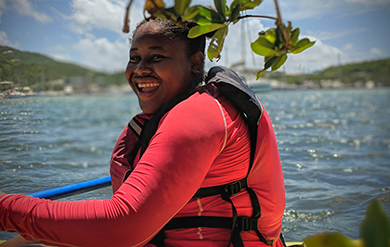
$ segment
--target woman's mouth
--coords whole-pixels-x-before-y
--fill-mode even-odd
[[[150,82],[152,83],[138,83],[137,86],[139,92],[142,93],[146,93],[151,92],[155,90],[159,87],[159,83],[155,82]]]

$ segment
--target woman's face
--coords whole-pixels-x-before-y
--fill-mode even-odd
[[[153,35],[153,30],[157,24],[143,24],[137,31],[133,39],[132,46],[130,50],[130,59],[127,66],[126,73],[127,80],[134,91],[137,95],[139,100],[139,104],[143,112],[147,114],[154,114],[160,107],[179,94],[188,88],[192,78],[192,69],[193,63],[187,55],[187,49],[185,41],[173,41],[160,36]]]

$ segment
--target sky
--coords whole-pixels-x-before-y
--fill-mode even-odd
[[[26,51],[40,53],[60,61],[71,62],[97,71],[112,72],[123,71],[127,63],[130,45],[129,40],[131,34],[122,34],[122,28],[127,0],[0,0],[0,44]],[[298,73],[310,73],[322,70],[331,66],[386,58],[390,58],[390,0],[279,0],[283,22],[291,21],[293,26],[300,28],[300,38],[306,37],[317,42],[313,47],[297,55],[289,55],[286,63],[280,70],[289,74]],[[250,43],[256,40],[258,32],[274,26],[273,21],[265,19],[248,18],[243,21],[231,26],[219,62],[206,61],[206,68],[216,65],[229,66],[244,60],[247,68],[262,70],[263,66],[263,58],[251,52]],[[132,31],[143,18],[143,10],[144,0],[134,0],[130,14],[130,27]],[[254,14],[271,16],[276,17],[274,1],[270,0],[264,0],[261,5],[246,14]],[[191,4],[213,5],[213,0],[193,0]],[[163,0],[167,6],[173,6],[173,0]]]

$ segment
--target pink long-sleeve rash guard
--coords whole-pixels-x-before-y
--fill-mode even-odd
[[[109,200],[96,200],[65,202],[33,198],[25,195],[5,195],[0,198],[0,230],[16,231],[29,240],[40,240],[48,244],[56,244],[62,246],[144,246],[173,216],[195,216],[199,215],[228,216],[232,214],[230,204],[224,201],[218,196],[191,199],[199,187],[215,186],[238,180],[246,176],[250,153],[248,132],[243,120],[238,113],[224,98],[216,96],[218,101],[207,93],[197,93],[180,103],[164,116],[156,133],[132,173]],[[223,246],[227,244],[231,232],[226,229],[186,229],[167,231],[166,245],[200,246]],[[251,216],[251,202],[246,192],[232,197],[240,216]],[[255,233],[244,233],[243,238],[246,243],[254,242],[247,246],[262,246]]]

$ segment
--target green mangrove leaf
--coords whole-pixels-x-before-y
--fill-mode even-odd
[[[262,3],[262,0],[252,0],[254,1],[246,0],[241,1],[243,2],[241,9],[241,11],[245,10],[252,9],[258,6]]]
[[[276,38],[276,31],[275,33],[276,28],[271,28],[267,30],[266,30],[264,34],[264,36],[271,44],[275,44]]]
[[[265,63],[274,57],[276,55],[272,55],[270,56],[265,56],[264,59],[264,63]]]
[[[308,247],[363,247],[363,246],[362,242],[358,240],[354,240],[347,237],[340,233],[336,232],[324,232],[326,233],[322,233],[307,237],[304,241],[305,246]]]
[[[185,10],[189,5],[191,2],[191,0],[175,0],[175,4],[174,9],[177,14],[179,15],[177,16],[181,16],[183,15]]]
[[[192,18],[191,19],[195,22],[200,25],[208,25],[212,24],[212,21],[202,16],[199,13],[197,14]]]
[[[262,0],[234,0],[230,5],[230,9],[232,9],[236,7],[236,6],[240,6],[240,11],[251,9],[255,8],[256,7],[261,4]]]
[[[271,57],[266,57],[265,62],[264,70],[265,69],[267,70],[268,69],[277,61],[278,57],[276,56],[269,56]]]
[[[256,74],[256,80],[258,80],[266,71],[266,69],[264,69],[260,71]]]
[[[373,199],[367,208],[366,215],[360,226],[360,230],[359,235],[363,240],[365,247],[390,247],[390,224],[388,216],[386,212],[380,202],[376,199]]]
[[[255,8],[256,7],[261,4],[262,0],[235,0],[231,3],[230,8],[233,8],[238,5],[240,6],[240,9],[241,11]]]
[[[292,45],[295,46],[298,41],[298,36],[299,38],[300,29],[298,28],[294,28],[296,29],[292,30],[290,38],[292,42]]]
[[[282,31],[278,26],[275,30],[275,34],[276,38],[275,44],[280,50],[283,46],[284,42],[284,37]]]
[[[223,24],[214,23],[210,24],[200,25],[194,27],[189,31],[188,36],[190,38],[194,38],[207,33],[226,27],[227,26]],[[214,34],[213,38],[215,36]]]
[[[220,52],[222,51],[223,44],[228,31],[228,26],[224,25],[224,27],[220,28],[213,36],[210,42],[207,52],[208,57],[211,61],[215,58],[217,58],[219,61],[220,56]]]
[[[293,55],[294,54],[298,54],[302,52],[308,48],[314,45],[315,43],[315,41],[311,42],[308,38],[304,38],[300,40],[299,40],[295,46],[295,49],[292,50]]]
[[[252,43],[251,44],[251,48],[253,52],[261,56],[269,56],[275,54],[276,52],[273,48],[273,44],[268,41],[264,36],[260,36],[257,40]]]
[[[272,67],[271,71],[273,72],[277,70],[285,63],[287,59],[287,55],[285,53],[281,55],[277,57],[277,58],[273,64]]]
[[[198,15],[200,11],[198,7],[196,6],[192,6],[194,7],[191,7],[187,10],[182,18],[184,21],[187,20],[192,20],[196,16]]]
[[[232,1],[229,8],[230,8],[231,11],[233,9],[240,4],[241,1],[242,3],[242,0],[235,0],[233,1]]]
[[[232,9],[230,9],[230,13],[229,17],[230,21],[235,23],[237,19],[240,15],[240,7],[241,6],[237,5]]]
[[[224,22],[221,18],[217,12],[210,8],[199,5],[197,6],[196,6],[199,10],[198,15],[193,20],[199,24],[196,19],[198,18],[202,19],[203,18],[208,20],[213,23],[220,23],[222,24]]]
[[[152,14],[154,15],[152,16],[158,17],[162,19],[166,19],[169,18],[173,20],[177,20],[177,17],[175,13],[173,13],[173,9],[166,9],[165,8],[164,13],[162,11],[158,10]]]
[[[274,63],[277,59],[279,57],[275,56],[266,56],[264,59],[265,63],[264,65],[264,69],[258,72],[256,76],[256,80],[260,78],[260,76],[266,72]]]
[[[225,20],[226,18],[226,0],[214,0],[214,4],[217,11],[221,18],[221,19]]]

